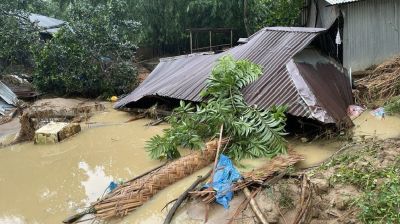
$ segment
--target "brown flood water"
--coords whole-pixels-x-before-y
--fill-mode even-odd
[[[145,141],[155,134],[160,133],[165,126],[149,127],[143,127],[150,121],[144,120],[128,123],[122,123],[130,118],[123,112],[112,111],[97,115],[90,122],[100,122],[113,125],[86,129],[81,133],[59,144],[39,146],[32,143],[26,143],[0,149],[0,223],[60,223],[66,216],[96,200],[103,192],[111,180],[128,179],[156,166],[160,163],[150,159],[144,149]]]
[[[138,175],[160,164],[161,163],[150,159],[144,149],[145,142],[152,136],[161,132],[168,125],[162,125],[154,127],[144,127],[150,120],[140,120],[124,124],[130,118],[128,113],[111,110],[95,115],[81,133],[59,144],[40,146],[29,143],[21,144],[0,149],[0,224],[13,223],[21,224],[30,223],[60,223],[65,218],[98,198],[111,181],[121,179],[126,180]],[[179,196],[199,175],[206,173],[209,168],[206,168],[169,187],[161,192],[139,209],[123,219],[114,220],[109,223],[142,223],[146,224],[161,223],[167,212],[161,210],[165,204]],[[323,161],[331,155],[340,147],[341,143],[332,141],[321,141],[309,143],[294,142],[289,142],[296,151],[305,155],[307,160],[298,165],[302,167],[308,167]],[[266,159],[241,161],[245,169],[250,170],[268,162]],[[190,220],[185,211],[179,211],[175,219],[175,223],[203,223],[200,221]],[[369,126],[363,129],[366,122],[361,122],[359,128],[364,131],[369,130]],[[381,125],[377,125],[378,130],[373,133],[381,133]],[[394,122],[400,122],[400,118],[397,118]]]
[[[395,138],[400,137],[400,116],[396,115],[397,116],[387,116],[383,119],[376,118],[370,114],[370,111],[366,111],[353,121],[355,125],[354,131],[354,135],[357,139],[363,137],[368,138],[375,137],[379,139]]]

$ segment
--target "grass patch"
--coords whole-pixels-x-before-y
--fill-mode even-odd
[[[389,167],[384,168],[380,168],[373,164],[371,160],[365,159],[369,157],[375,159],[371,156],[374,151],[365,150],[365,152],[361,152],[351,156],[347,155],[341,156],[329,163],[324,165],[327,167],[330,166],[337,166],[336,173],[329,179],[334,183],[352,184],[364,192],[351,203],[359,208],[358,219],[364,223],[400,223],[400,164],[399,160]]]
[[[280,186],[279,190],[281,197],[280,195],[279,202],[279,206],[284,209],[288,209],[295,208],[295,204],[292,196],[290,192],[290,190],[288,184],[284,184]]]

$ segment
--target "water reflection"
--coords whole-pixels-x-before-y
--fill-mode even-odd
[[[88,205],[102,195],[104,191],[113,179],[112,177],[107,175],[104,171],[104,166],[95,166],[92,170],[87,163],[83,161],[79,163],[79,169],[83,170],[88,179],[81,181],[81,184],[84,188],[87,199],[84,200],[85,204]]]
[[[4,217],[0,217],[0,224],[25,224],[24,218],[16,216],[2,216]],[[36,223],[38,222],[34,222],[34,224]]]

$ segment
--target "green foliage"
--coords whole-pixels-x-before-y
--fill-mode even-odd
[[[131,10],[130,16],[141,22],[142,26],[141,44],[158,48],[162,50],[169,50],[163,48],[168,48],[175,53],[176,49],[183,50],[188,50],[188,35],[187,28],[208,28],[229,27],[234,28],[234,39],[247,36],[266,26],[294,26],[299,16],[303,1],[301,0],[205,0],[171,0],[167,1],[149,0],[135,0],[129,2]],[[224,43],[230,40],[230,36],[226,37],[214,35],[213,39],[214,43]],[[208,38],[202,39],[200,35],[199,38],[194,37],[199,45],[208,44]],[[202,44],[202,40],[207,41]]]
[[[248,24],[250,28],[250,32],[255,32],[260,29],[267,26],[291,26],[295,25],[299,17],[301,10],[302,6],[304,2],[303,0],[259,0],[255,1],[249,1],[249,9]]]
[[[394,97],[390,100],[386,104],[384,107],[385,109],[385,113],[390,114],[388,115],[399,114],[400,112],[400,96],[395,96],[397,97]]]
[[[250,35],[265,26],[294,26],[301,9],[301,0],[182,0],[133,0],[129,1],[123,0],[32,0],[17,1],[0,0],[0,8],[5,12],[19,10],[47,15],[70,22],[71,26],[77,26],[78,21],[83,26],[89,22],[93,22],[93,11],[99,12],[97,20],[101,21],[101,16],[117,25],[119,34],[123,33],[123,38],[129,37],[130,41],[135,40],[143,46],[155,47],[163,54],[188,52],[189,45],[187,28],[206,28],[229,27],[234,28],[234,40]],[[11,55],[10,60],[18,60],[22,52],[29,52],[29,43],[35,43],[34,39],[22,36],[20,30],[14,28],[18,27],[10,23],[2,30],[2,33],[10,32],[6,35],[0,35],[9,42],[2,41],[2,47],[10,49],[17,43],[21,45],[13,48],[15,52],[3,51],[3,55]],[[213,43],[225,43],[230,41],[230,35],[213,35]],[[137,30],[123,24],[128,21],[132,22],[139,21],[142,25],[139,32],[132,32]],[[199,39],[195,37],[196,42],[201,46],[208,43],[208,38],[202,38],[200,33]],[[102,7],[108,8],[110,10],[98,10]],[[0,23],[8,21],[1,18]],[[15,41],[7,37],[14,36]],[[26,53],[21,55],[26,59]]]
[[[26,11],[14,9],[14,6],[2,3],[0,5],[0,60],[1,64],[5,67],[6,66],[18,64],[18,65],[23,64],[29,67],[33,67],[32,56],[33,52],[39,44],[39,31],[29,20]]]
[[[127,7],[123,1],[111,1],[106,5],[91,6],[91,4],[81,3],[76,3],[68,12],[69,26],[63,27],[57,35],[47,42],[44,47],[36,56],[36,73],[34,77],[34,82],[39,89],[43,91],[55,93],[60,95],[69,94],[95,97],[101,94],[105,96],[124,93],[131,90],[136,83],[136,76],[137,72],[135,66],[131,63],[136,46],[131,41],[131,33],[134,33],[139,24],[135,21],[122,19]]]
[[[273,113],[269,111],[263,110],[247,105],[240,90],[245,86],[253,82],[261,75],[261,71],[260,67],[248,61],[242,60],[236,61],[230,56],[223,56],[214,68],[208,82],[207,88],[202,92],[202,96],[208,98],[208,102],[194,107],[181,101],[181,106],[174,111],[173,115],[168,118],[171,128],[165,130],[163,136],[155,136],[148,143],[147,147],[152,158],[161,159],[167,158],[171,159],[179,156],[178,147],[185,147],[195,149],[199,149],[203,146],[203,142],[208,139],[216,137],[220,126],[224,125],[224,136],[231,138],[229,149],[226,153],[235,160],[240,160],[244,158],[272,157],[278,154],[286,152],[286,148],[285,141],[282,136],[284,133],[285,119],[280,108],[276,108],[277,113]]]
[[[379,174],[384,180],[383,184],[378,186],[372,191],[366,191],[357,201],[357,205],[360,207],[361,211],[359,215],[360,220],[365,223],[400,223],[400,177],[399,178],[400,171],[398,167],[392,167],[385,170]]]

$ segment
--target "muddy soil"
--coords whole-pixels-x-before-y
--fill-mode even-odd
[[[321,166],[305,172],[314,187],[310,208],[303,223],[319,224],[332,223],[330,224],[349,223],[362,223],[357,219],[359,210],[352,202],[360,196],[363,192],[359,187],[346,183],[339,183],[335,181],[333,177],[343,166],[341,163],[331,166],[329,160]],[[291,176],[284,178],[272,187],[265,189],[257,195],[256,200],[269,223],[293,223],[295,217],[300,209],[301,183],[300,179]],[[347,149],[343,154],[337,156],[348,157],[356,155],[361,158],[347,165],[356,169],[367,164],[377,169],[382,169],[394,164],[400,155],[400,139],[391,139],[374,141],[370,139],[359,143]],[[236,217],[235,223],[259,223],[251,209],[247,208],[242,214]],[[375,153],[371,154],[370,148],[373,145]]]

